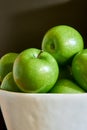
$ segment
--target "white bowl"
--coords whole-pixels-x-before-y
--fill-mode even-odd
[[[87,96],[86,92],[85,94],[38,94],[20,93],[11,92],[0,90],[0,102],[1,108],[6,125],[8,130],[86,130],[87,128]]]

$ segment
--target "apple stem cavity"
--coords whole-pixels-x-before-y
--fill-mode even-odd
[[[55,50],[55,45],[53,41],[50,45],[50,48],[53,50]]]

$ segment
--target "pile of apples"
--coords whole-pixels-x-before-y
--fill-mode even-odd
[[[18,54],[13,52],[10,52],[2,56],[0,60],[0,73],[1,89],[4,90],[16,92],[35,93],[83,93],[87,91],[87,71],[86,67],[87,63],[87,51],[84,47],[84,43],[83,39],[81,35],[77,30],[72,27],[65,25],[59,25],[54,27],[53,27],[47,31],[42,40],[41,45],[41,49],[35,48],[29,48],[25,50],[24,50]]]

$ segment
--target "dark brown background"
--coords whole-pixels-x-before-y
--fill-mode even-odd
[[[9,1],[3,0],[5,1],[0,2],[0,57],[4,54],[8,52],[14,51],[15,52],[20,52],[25,49],[31,47],[35,47],[39,48],[41,47],[41,43],[43,36],[47,30],[53,26],[59,25],[60,24],[64,24],[72,26],[76,28],[82,35],[84,39],[85,47],[87,46],[87,42],[86,44],[87,38],[87,21],[86,16],[87,8],[86,10],[87,4],[86,0],[71,0],[68,2],[60,4],[55,4],[51,5],[43,6],[40,8],[34,8],[33,6],[30,8],[28,8],[29,0],[24,1],[24,2],[28,2],[28,5],[27,3],[23,5],[23,0],[21,4],[21,0],[15,1],[15,3],[12,3],[12,0],[7,0]],[[1,111],[0,113],[0,130],[6,130]]]

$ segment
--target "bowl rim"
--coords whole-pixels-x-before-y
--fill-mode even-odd
[[[21,92],[15,92],[11,91],[3,90],[0,89],[0,95],[4,94],[11,95],[24,95],[22,96],[27,95],[27,96],[30,95],[46,95],[44,96],[49,95],[49,96],[52,95],[73,95],[71,96],[79,95],[77,96],[82,95],[87,95],[86,91],[85,93],[35,93]]]

